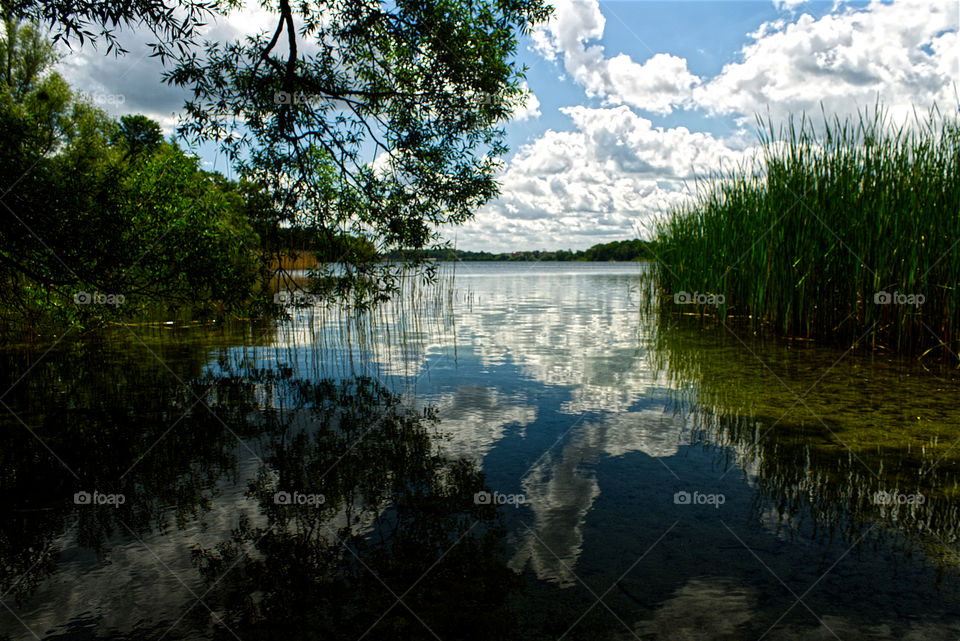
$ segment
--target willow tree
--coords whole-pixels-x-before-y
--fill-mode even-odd
[[[51,29],[53,40],[70,46],[106,44],[107,53],[123,54],[128,53],[117,38],[117,31],[125,28],[144,27],[156,37],[150,44],[153,54],[164,60],[178,54],[184,54],[195,42],[195,38],[207,20],[215,16],[218,9],[239,6],[240,2],[216,0],[181,0],[174,2],[167,0],[0,0],[0,5],[5,19],[45,25]]]
[[[438,0],[291,2],[268,3],[276,12],[276,22],[269,29],[235,42],[211,43],[180,58],[166,76],[168,82],[191,91],[180,133],[193,141],[216,140],[246,178],[267,186],[273,196],[279,222],[315,230],[321,242],[347,235],[372,240],[380,252],[426,249],[442,244],[442,227],[467,221],[476,208],[497,194],[495,175],[505,149],[502,125],[525,98],[522,82],[525,70],[513,62],[518,36],[531,24],[548,18],[550,9],[539,0]],[[336,266],[327,266],[324,280],[340,296],[351,290],[356,299],[379,299],[394,290],[401,267],[369,260],[359,253],[347,251]]]

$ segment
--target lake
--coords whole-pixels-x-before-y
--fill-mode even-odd
[[[861,347],[850,350],[758,337],[729,326],[700,330],[696,316],[652,317],[640,313],[645,263],[460,263],[443,265],[437,283],[409,282],[399,300],[360,318],[311,306],[290,306],[288,320],[186,326],[146,325],[118,327],[81,337],[72,332],[49,344],[8,346],[0,354],[0,405],[3,520],[0,530],[0,639],[644,639],[950,639],[960,639],[960,493],[960,415],[957,374]]]

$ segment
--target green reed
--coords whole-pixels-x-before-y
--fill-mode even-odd
[[[669,212],[656,226],[658,265],[655,274],[661,309],[715,315],[723,322],[743,323],[755,331],[766,328],[787,336],[833,340],[848,344],[860,338],[872,345],[906,352],[935,353],[954,361],[958,352],[960,257],[960,130],[956,116],[946,117],[937,110],[899,126],[892,126],[879,106],[855,119],[824,118],[816,123],[806,117],[788,119],[779,129],[759,118],[760,155],[754,165],[698,180],[692,201]],[[723,295],[722,305],[675,306],[673,295],[681,291]]]

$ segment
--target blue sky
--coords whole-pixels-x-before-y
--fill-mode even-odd
[[[597,41],[612,55],[624,53],[641,62],[657,53],[666,52],[686,59],[690,72],[703,77],[711,77],[719,73],[724,64],[736,61],[738,52],[748,40],[746,34],[755,31],[762,23],[774,20],[781,14],[769,0],[705,2],[687,0],[675,1],[650,1],[618,0],[597,3],[607,20],[602,38]],[[530,68],[528,72],[529,84],[536,94],[542,106],[542,116],[535,121],[509,127],[511,148],[528,141],[532,133],[541,133],[548,128],[558,129],[569,127],[570,121],[558,111],[559,107],[583,104],[598,107],[602,105],[602,99],[587,97],[584,92],[564,71],[562,60],[549,61],[531,49],[531,38],[524,38],[519,59]],[[671,127],[681,125],[720,133],[729,123],[719,123],[700,114],[689,113],[660,117],[655,120],[656,125]],[[810,10],[828,11],[833,3],[811,3]]]
[[[893,120],[904,120],[916,109],[925,113],[933,103],[956,110],[960,68],[957,33],[960,5],[957,0],[905,0],[861,2],[821,2],[798,0],[711,0],[645,1],[553,0],[555,14],[549,23],[537,26],[519,45],[518,59],[529,67],[527,83],[532,95],[526,110],[505,126],[511,151],[501,176],[501,196],[480,209],[471,223],[444,231],[462,249],[497,251],[573,248],[648,234],[654,220],[689,198],[688,187],[696,176],[749,159],[755,150],[754,121],[758,111],[778,121],[802,111],[852,115],[880,100]],[[60,68],[71,84],[90,93],[124,98],[104,107],[115,113],[145,112],[171,131],[184,98],[177,90],[161,85],[159,64],[142,56],[145,49],[134,39],[130,55],[120,61],[86,49],[65,59]],[[273,19],[253,3],[249,9],[210,30],[213,39],[266,28]],[[200,151],[207,166],[227,169],[209,148]]]

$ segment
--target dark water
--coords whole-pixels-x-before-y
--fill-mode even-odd
[[[2,520],[0,547],[0,639],[763,639],[960,639],[960,545],[957,540],[960,427],[956,378],[876,353],[761,340],[722,328],[707,332],[639,317],[640,264],[463,264],[436,286],[411,285],[400,303],[358,321],[318,309],[294,309],[289,322],[182,328],[136,326],[0,352]]]

